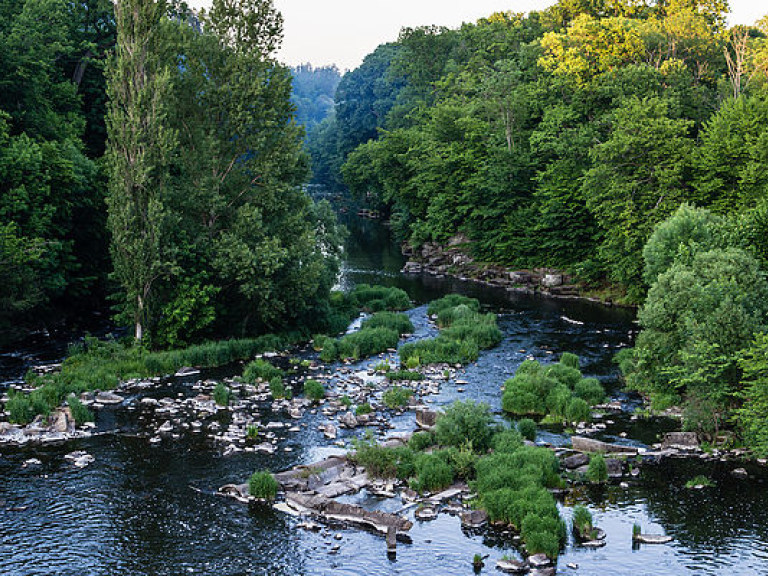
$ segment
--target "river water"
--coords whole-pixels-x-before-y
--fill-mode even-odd
[[[434,522],[415,522],[411,544],[399,544],[396,558],[388,557],[381,536],[339,526],[317,533],[296,529],[297,520],[267,509],[247,507],[214,494],[221,484],[242,482],[257,468],[281,469],[312,461],[338,450],[316,430],[319,416],[308,415],[299,432],[283,435],[275,456],[241,453],[225,456],[205,438],[191,434],[153,446],[134,433],[139,425],[135,415],[122,407],[99,412],[98,430],[121,432],[39,449],[3,450],[0,454],[0,574],[12,576],[73,575],[115,576],[200,574],[209,576],[336,574],[360,575],[411,574],[427,575],[472,574],[471,559],[475,553],[489,556],[483,573],[496,573],[493,564],[504,555],[517,556],[509,537],[491,530],[470,533],[463,531],[457,518],[442,514]],[[627,488],[617,486],[583,491],[577,498],[590,506],[597,524],[607,531],[607,546],[597,550],[579,549],[570,542],[558,562],[558,573],[585,575],[753,575],[768,574],[768,488],[765,471],[748,465],[752,478],[743,482],[731,479],[730,464],[677,461],[643,468],[640,477]],[[419,336],[430,334],[423,304],[446,293],[460,292],[480,298],[487,308],[498,313],[505,340],[460,375],[468,385],[447,384],[433,400],[436,407],[464,397],[488,402],[497,413],[500,408],[500,385],[527,356],[546,360],[566,350],[579,354],[585,374],[598,376],[631,407],[633,401],[616,391],[612,354],[630,341],[634,328],[632,312],[581,302],[555,300],[502,292],[455,280],[401,275],[402,258],[383,227],[374,222],[353,220],[341,286],[362,282],[396,285],[407,290],[418,306],[410,312]],[[603,437],[617,441],[622,430],[638,442],[651,443],[670,423],[639,421],[618,415]],[[632,547],[631,534],[635,522],[651,533],[666,533],[674,538],[670,545]],[[147,394],[159,397],[191,395],[194,379],[169,380]],[[33,345],[6,365],[14,369],[54,353],[48,348],[37,353]],[[94,464],[79,470],[63,459],[72,450],[85,450],[96,458]],[[700,491],[685,490],[684,482],[700,472],[715,478],[716,486]],[[542,432],[540,439],[557,443],[564,438],[556,430]],[[395,420],[397,430],[411,426],[413,414]],[[351,498],[372,506],[372,500],[363,495]],[[394,511],[401,503],[392,500],[382,505]],[[24,465],[30,458],[40,459],[41,465]],[[571,499],[561,509],[568,518]],[[9,367],[3,377],[14,377]]]

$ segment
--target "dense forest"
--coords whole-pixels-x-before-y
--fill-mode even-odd
[[[7,337],[12,326],[26,327],[55,310],[100,306],[109,295],[121,323],[134,325],[136,338],[155,347],[178,346],[210,337],[257,334],[319,322],[336,274],[338,242],[335,218],[327,205],[315,205],[301,189],[309,176],[309,159],[302,149],[303,130],[296,122],[291,96],[293,83],[332,95],[338,73],[335,69],[323,70],[322,81],[303,81],[313,70],[292,72],[273,58],[282,36],[282,19],[270,2],[215,0],[208,12],[195,13],[175,2],[89,0],[75,3],[62,0],[3,0],[0,24],[1,69],[0,113],[1,237],[0,327]],[[322,117],[328,110],[309,111],[307,119]]]
[[[642,329],[635,348],[619,357],[629,385],[650,396],[656,409],[682,403],[687,427],[714,435],[735,417],[749,438],[768,446],[765,429],[768,388],[765,330],[768,326],[768,75],[768,18],[752,26],[726,27],[727,2],[714,0],[674,0],[651,2],[623,0],[562,0],[551,8],[530,14],[498,13],[458,29],[427,27],[403,30],[397,42],[379,46],[358,69],[343,76],[336,94],[336,113],[315,130],[309,144],[318,175],[331,190],[347,190],[386,211],[399,238],[417,248],[427,241],[443,243],[460,234],[476,261],[520,267],[557,267],[573,273],[584,284],[608,290],[627,303],[641,304],[639,318]]]
[[[336,68],[286,67],[274,58],[282,37],[282,18],[268,0],[214,0],[209,11],[192,12],[182,3],[151,0],[25,0],[0,0],[0,334],[6,340],[44,318],[110,303],[120,325],[132,325],[134,340],[152,348],[176,348],[209,339],[300,329],[305,333],[338,328],[330,291],[336,278],[342,233],[328,204],[312,202],[304,190],[311,177],[333,192],[348,191],[385,212],[398,239],[415,246],[461,236],[474,260],[517,267],[557,267],[640,307],[637,346],[618,357],[628,385],[648,396],[654,408],[682,405],[686,426],[712,436],[735,422],[753,444],[768,447],[768,339],[768,93],[768,18],[750,26],[726,26],[727,3],[719,0],[563,0],[548,9],[527,14],[499,13],[457,29],[427,27],[404,29],[397,41],[379,46],[358,68],[341,76]]]

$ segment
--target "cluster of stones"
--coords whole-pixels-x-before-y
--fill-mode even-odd
[[[539,268],[531,270],[515,270],[503,266],[477,263],[466,252],[466,246],[469,241],[465,236],[457,235],[450,239],[445,245],[434,243],[426,243],[416,249],[405,244],[402,249],[403,253],[408,259],[402,271],[406,273],[425,273],[439,277],[450,276],[463,280],[473,280],[486,285],[498,287],[513,291],[530,293],[543,292],[554,296],[579,297],[580,287],[572,283],[572,277],[560,271],[546,268]]]

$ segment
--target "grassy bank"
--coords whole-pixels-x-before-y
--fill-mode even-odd
[[[305,338],[297,332],[283,335],[266,335],[251,339],[237,339],[206,343],[179,350],[152,352],[137,346],[128,346],[115,341],[100,341],[94,338],[87,338],[83,344],[72,347],[59,372],[45,375],[27,374],[26,383],[36,389],[28,394],[11,390],[6,408],[10,414],[8,419],[15,424],[26,424],[39,415],[46,415],[59,406],[71,395],[77,396],[84,392],[113,389],[121,382],[133,378],[143,378],[174,373],[183,366],[210,368],[223,366],[239,360],[247,360],[260,353],[284,349],[301,341]]]

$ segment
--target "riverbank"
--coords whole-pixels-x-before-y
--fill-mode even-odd
[[[476,262],[468,253],[469,239],[457,234],[445,244],[426,243],[417,248],[404,244],[401,251],[407,260],[401,272],[405,274],[424,274],[440,277],[450,277],[474,282],[508,291],[529,294],[541,294],[556,298],[579,299],[609,306],[617,306],[635,308],[635,304],[628,303],[624,293],[618,286],[608,285],[598,289],[586,286],[569,273],[553,268],[518,269],[490,263]]]

